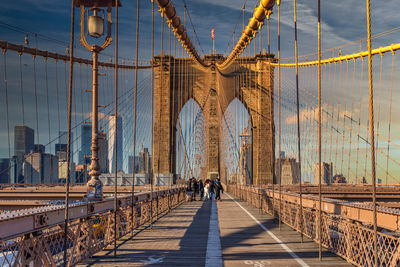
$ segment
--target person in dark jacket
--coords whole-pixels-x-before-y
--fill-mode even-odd
[[[216,192],[215,201],[220,200],[221,202],[221,195],[220,197],[221,191],[223,194],[223,187],[219,179],[217,179],[215,183],[215,190]]]
[[[193,190],[192,187],[192,179],[189,179],[187,183],[187,191],[190,192]]]
[[[198,182],[200,194],[200,200],[203,200],[204,194],[204,187],[203,183],[201,179],[198,179]]]
[[[196,200],[196,196],[198,192],[198,185],[196,179],[193,177],[191,180],[191,187],[193,191],[192,197],[193,198],[191,199],[195,201]]]
[[[210,198],[208,199],[212,200],[214,198],[215,192],[215,184],[213,180],[210,180],[209,183],[209,194]]]

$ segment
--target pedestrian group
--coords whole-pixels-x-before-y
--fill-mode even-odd
[[[214,181],[215,180],[208,179],[203,183],[202,179],[190,178],[188,182],[188,184],[187,191],[192,192],[192,200],[196,200],[198,194],[201,201],[202,200],[213,200],[218,201],[216,200],[222,201],[221,198],[221,194],[224,190],[219,178],[218,178]]]

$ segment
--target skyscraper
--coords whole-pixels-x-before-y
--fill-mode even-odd
[[[12,177],[12,182],[19,183],[23,182],[23,167],[24,159],[26,155],[34,151],[34,130],[24,125],[16,125],[14,128],[14,151]]]
[[[66,158],[67,147],[68,141],[68,132],[64,131],[59,131],[59,143],[56,143],[55,146],[55,154]],[[73,147],[74,147],[74,136],[72,131],[71,133],[71,162],[75,161],[74,160],[74,151],[75,151]],[[66,152],[64,153],[57,153],[59,152]]]
[[[138,173],[142,173],[149,174],[151,171],[151,159],[150,154],[148,150],[148,148],[144,148],[142,144],[141,149],[141,150],[139,153],[139,168]]]
[[[68,169],[67,160],[65,159],[59,159],[58,162],[58,176],[59,182],[64,183],[65,183],[67,179]],[[74,162],[71,162],[70,173],[70,181],[71,183],[75,182],[76,174],[75,169],[76,167]],[[64,153],[66,152],[62,152],[60,153]]]
[[[44,145],[40,144],[35,144],[34,146],[34,150],[33,152],[41,153],[45,153],[45,149],[46,150]]]
[[[34,150],[34,130],[24,125],[16,125],[14,128],[14,155],[21,161],[24,157],[25,154],[28,154]]]
[[[81,149],[79,153],[79,164],[86,164],[90,163],[91,149],[90,150],[91,144],[91,133],[92,129],[91,125],[82,125],[81,128]]]
[[[59,169],[58,157],[51,154],[45,153],[39,153],[35,152],[28,155],[26,155],[23,168],[24,172],[24,182],[30,184],[40,184],[44,183],[45,184],[54,183],[58,182],[58,167]]]
[[[6,158],[1,158],[0,161],[0,184],[4,184],[9,183],[10,177],[10,159]]]
[[[321,174],[321,184],[325,184],[328,185],[332,183],[333,173],[333,166],[332,162],[328,163],[324,162],[321,162],[322,171]],[[319,182],[319,173],[320,167],[319,169],[319,164],[315,164],[314,173],[314,184],[318,184]]]
[[[66,162],[67,158],[67,144],[55,144],[55,154],[58,156],[59,160],[65,160]],[[73,162],[72,160],[71,158],[71,162]],[[72,152],[71,155],[73,154]]]
[[[109,170],[111,173],[115,172],[115,150],[114,146],[115,138],[115,116],[113,115],[109,117],[109,132],[108,130],[109,136],[108,143],[109,155],[108,160],[109,158]],[[122,163],[123,161],[123,147],[122,149],[123,137],[122,118],[121,116],[117,116],[117,167],[117,171],[123,169]]]
[[[133,173],[133,171],[134,157],[132,156],[128,156],[128,173],[131,173],[129,174]]]
[[[101,131],[98,134],[98,139],[99,153],[98,151],[100,170],[98,170],[102,173],[108,173],[108,150],[107,135],[105,132]]]

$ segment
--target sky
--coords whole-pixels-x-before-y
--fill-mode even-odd
[[[0,39],[22,45],[28,33],[29,46],[64,54],[69,43],[71,7],[69,1],[31,0],[4,1],[0,13]],[[232,38],[235,25],[238,21],[235,38],[237,42],[242,26],[242,12],[243,0],[186,0],[187,8],[200,44],[196,40],[196,46],[200,55],[209,54],[212,48],[211,29],[215,29],[215,47],[218,53],[227,55],[232,46]],[[328,50],[322,57],[330,57],[334,51],[331,49],[355,41],[354,45],[341,48],[341,53],[346,54],[361,50],[359,40],[367,36],[365,1],[355,0],[339,1],[321,1],[322,50]],[[46,65],[42,59],[37,59],[36,63],[39,127],[42,144],[57,137],[58,127],[49,127],[47,120],[54,126],[60,122],[61,130],[65,130],[65,113],[66,107],[65,84],[65,66],[63,62],[54,63],[49,61],[47,66],[48,78],[45,77]],[[317,36],[317,1],[303,0],[297,2],[298,47],[300,56],[316,52]],[[122,1],[122,6],[119,10],[119,60],[128,63],[134,62],[135,57],[136,1]],[[20,73],[18,55],[11,51],[7,53],[7,68],[4,64],[4,55],[1,61],[0,69],[2,77],[7,69],[9,108],[8,120],[11,133],[14,125],[21,124],[21,98],[19,77]],[[396,0],[388,0],[383,3],[371,0],[372,35],[400,26],[397,18],[400,8]],[[140,0],[139,60],[146,65],[151,59],[151,0]],[[33,63],[31,55],[22,55],[22,61],[26,122],[35,129],[35,104]],[[293,1],[281,1],[281,57],[291,59],[294,55]],[[85,118],[90,109],[88,95],[83,92],[91,82],[85,75],[91,75],[86,66],[75,66],[75,90],[76,104],[74,110],[76,126]],[[150,119],[146,95],[149,89],[149,72],[141,71],[139,75],[143,95],[139,102],[143,107],[138,109],[142,122],[143,133],[138,137],[142,143],[150,145],[150,137],[144,133],[150,128],[144,123]],[[8,134],[5,101],[5,84],[2,78],[1,86],[0,157],[8,157]],[[391,55],[385,55],[382,96],[382,106],[389,106]],[[101,89],[100,104],[107,104],[114,94],[107,89],[112,87],[113,70],[102,70],[107,75],[99,79],[105,83]],[[76,8],[75,33],[75,55],[86,59],[92,56],[79,44],[79,10]],[[271,53],[277,53],[277,6],[274,6],[271,18],[270,32],[271,38]],[[398,43],[399,32],[373,39],[372,48]],[[161,19],[156,6],[155,17],[155,54],[161,54]],[[133,72],[121,72],[121,92],[128,92],[133,88]],[[115,41],[101,53],[100,59],[104,61],[113,61]],[[250,0],[246,2],[245,23],[251,17],[256,1]],[[398,119],[394,115],[392,136],[398,144],[399,124]],[[174,0],[177,11],[182,20],[184,16],[183,0]],[[329,100],[326,95],[327,109],[332,109],[335,105],[344,115],[349,108],[333,103],[329,106]],[[168,53],[168,27],[164,25],[164,50]],[[261,31],[263,49],[267,48],[266,26]],[[193,30],[188,16],[187,22],[189,35],[193,41]],[[374,66],[376,82],[379,78],[379,64],[377,60]],[[287,115],[287,127],[291,127],[293,109]],[[399,90],[398,79],[394,78],[394,97]],[[367,99],[364,93],[360,99],[365,109]],[[388,121],[388,112],[380,112],[383,120]],[[358,63],[356,82],[360,81],[359,73],[361,68]],[[132,121],[126,116],[125,125],[132,125]],[[126,115],[131,111],[131,106],[126,103]],[[362,51],[366,49],[365,40],[361,42]],[[55,89],[58,85],[61,96],[57,96]],[[304,115],[311,111],[305,108],[301,111]],[[399,65],[396,56],[395,73],[398,69]],[[293,71],[288,71],[287,76],[292,79]],[[126,147],[132,147],[131,141],[126,141]],[[14,139],[11,135],[11,152]],[[127,134],[124,138],[132,140]],[[77,127],[76,136],[80,135]],[[354,108],[351,112],[360,111]],[[394,105],[394,113],[398,108]],[[304,75],[300,80],[305,81]],[[45,93],[48,86],[49,93]],[[46,113],[50,113],[49,120]],[[106,122],[103,127],[108,127]]]

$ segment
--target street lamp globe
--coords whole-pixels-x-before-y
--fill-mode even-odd
[[[98,38],[104,35],[104,12],[102,9],[98,8],[93,8],[91,9],[92,15],[88,14],[87,21],[88,25],[87,26],[87,31],[89,36],[96,38]],[[98,16],[100,12],[102,12],[102,16]]]

